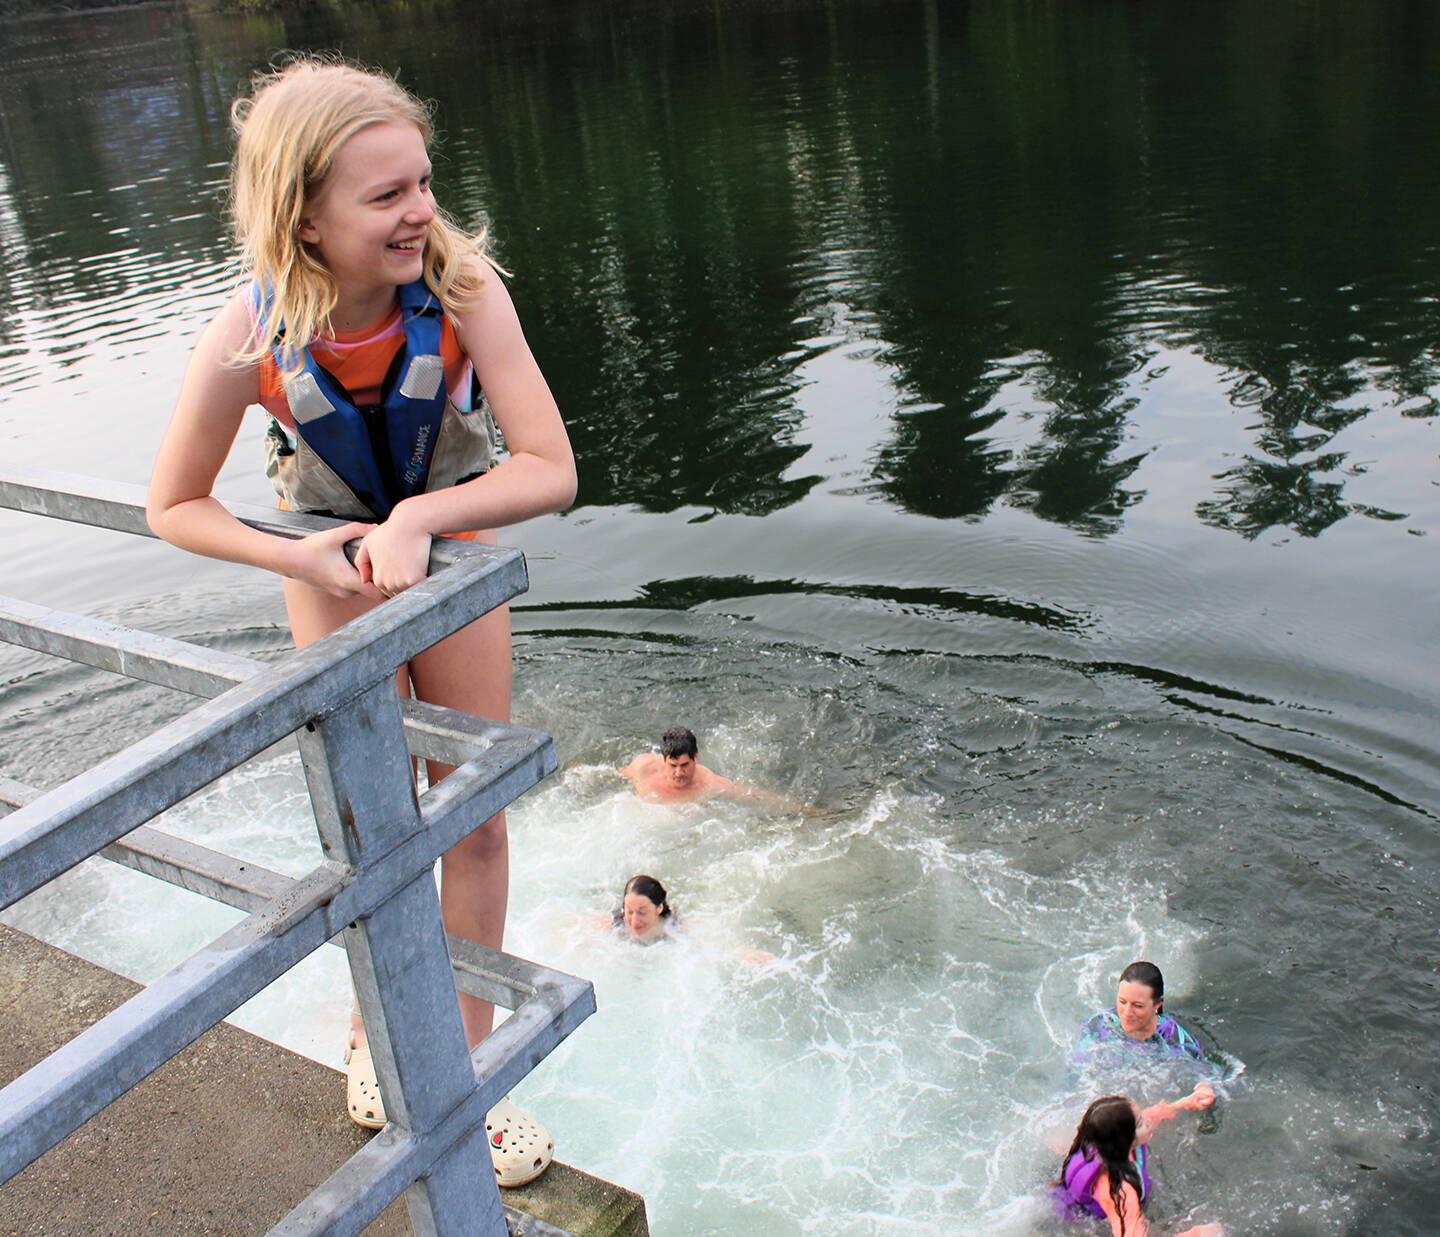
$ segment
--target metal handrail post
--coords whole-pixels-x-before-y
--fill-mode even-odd
[[[433,876],[427,871],[346,930],[346,944],[355,988],[388,1119],[420,1140],[476,1089],[445,940],[441,911]],[[358,875],[419,831],[420,818],[394,677],[392,672],[360,698],[301,732],[301,751],[318,828],[328,854],[344,858]],[[417,1237],[505,1236],[505,1221],[484,1138],[469,1137],[446,1152],[406,1192]]]
[[[343,937],[389,1124],[271,1230],[278,1237],[357,1237],[402,1192],[420,1237],[503,1237],[508,1231],[485,1131],[487,1111],[595,1010],[593,987],[581,980],[445,934],[433,864],[557,766],[553,742],[537,731],[398,698],[396,667],[527,588],[525,561],[518,551],[439,538],[432,543],[428,579],[278,662],[268,663],[0,597],[0,640],[207,698],[203,703],[68,781],[43,792],[0,776],[0,907],[11,904],[95,852],[247,911],[241,921],[0,1090],[0,1184],[311,952]],[[291,733],[297,736],[324,858],[308,875],[291,878],[162,832],[144,823]],[[141,487],[54,474],[0,472],[0,506],[148,536]],[[468,1052],[456,989],[515,1011],[492,1035]],[[336,526],[338,520],[230,505],[231,512],[250,526],[293,537]],[[411,764],[415,755],[449,764],[452,775],[417,797]],[[523,1232],[559,1232],[511,1215]]]

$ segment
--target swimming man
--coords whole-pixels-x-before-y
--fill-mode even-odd
[[[698,762],[698,745],[694,734],[682,725],[666,730],[662,737],[659,754],[652,752],[638,755],[618,773],[632,782],[636,791],[643,799],[659,801],[697,801],[720,795],[742,798],[749,795],[749,788],[739,787]]]
[[[695,802],[720,797],[748,803],[783,813],[793,813],[814,817],[827,817],[829,813],[786,795],[731,781],[698,763],[698,745],[694,733],[681,725],[666,731],[661,740],[661,752],[639,754],[618,773],[631,781],[638,795],[650,801],[673,802]]]

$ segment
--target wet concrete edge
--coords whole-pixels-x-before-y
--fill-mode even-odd
[[[205,1237],[248,1237],[265,1233],[370,1137],[345,1115],[343,1075],[230,1025],[222,1023],[0,1188],[0,1236],[9,1237],[95,1237],[112,1234],[192,1234]],[[0,1084],[8,1083],[138,991],[139,985],[15,930],[0,924]],[[502,1193],[505,1204],[580,1237],[648,1237],[643,1198],[556,1161],[535,1184]],[[412,1232],[405,1205],[399,1200],[365,1231],[373,1237],[405,1237]]]

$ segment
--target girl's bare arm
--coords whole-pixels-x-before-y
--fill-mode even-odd
[[[477,529],[489,530],[568,507],[575,497],[576,481],[574,458],[557,405],[526,341],[510,296],[499,275],[487,265],[482,290],[457,324],[459,343],[470,358],[505,440],[509,456],[485,475],[445,490],[413,496],[396,505],[387,521],[366,536],[357,563],[385,593],[394,593],[424,578],[431,536]]]
[[[212,495],[213,486],[233,444],[247,407],[259,399],[258,371],[254,365],[238,366],[228,363],[244,344],[249,330],[249,311],[243,294],[234,296],[204,330],[190,358],[177,403],[158,452],[147,495],[146,520],[157,536],[182,548],[210,557],[257,566],[310,583],[338,595],[360,594],[378,596],[343,556],[343,543],[362,535],[372,526],[355,523],[296,541],[251,529],[232,517]]]

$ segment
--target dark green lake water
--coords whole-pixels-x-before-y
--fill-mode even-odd
[[[1433,1231],[1440,889],[1436,539],[1439,535],[1440,7],[1396,0],[652,3],[338,4],[292,16],[207,14],[162,6],[7,23],[0,47],[0,463],[144,481],[194,335],[234,282],[222,217],[229,99],[282,48],[331,48],[388,68],[437,105],[439,197],[456,216],[489,225],[533,346],[567,417],[582,475],[576,509],[503,534],[528,552],[533,590],[517,609],[517,719],[555,733],[564,771],[513,815],[515,901],[509,949],[596,978],[602,1010],[521,1092],[569,1161],[644,1191],[657,1235],[1030,1232],[1050,1225],[1032,1194],[1055,1170],[1041,1137],[1074,1028],[1137,955],[1166,968],[1172,1012],[1246,1065],[1215,1134],[1162,1135],[1161,1224],[1195,1209],[1241,1234]],[[285,642],[274,582],[167,549],[1,514],[5,593],[250,650]],[[9,653],[0,658],[0,773],[42,785],[126,742],[176,703]],[[707,764],[836,809],[828,825],[635,805],[603,773],[680,719],[699,732]],[[572,924],[642,868],[664,877],[697,926],[681,948],[625,954],[575,935]],[[167,946],[102,921],[131,895],[94,875],[82,934],[70,905],[35,901],[16,920],[137,974],[165,968]],[[306,827],[291,765],[257,776],[294,801],[277,824],[248,792],[219,792],[191,826],[252,835],[261,854]],[[259,420],[242,432],[220,492],[263,502]],[[772,973],[736,972],[732,949],[761,942],[782,960]],[[284,1003],[267,1034],[311,1015]]]

